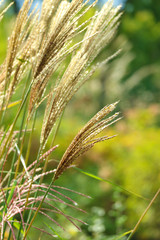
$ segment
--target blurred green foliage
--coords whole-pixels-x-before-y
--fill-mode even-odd
[[[120,32],[125,35],[130,42],[132,46],[132,51],[135,57],[129,66],[128,72],[124,80],[131,76],[140,68],[144,66],[148,67],[151,65],[155,65],[159,70],[160,58],[160,14],[159,16],[160,8],[160,4],[158,0],[153,1],[149,0],[141,0],[143,1],[135,0],[128,0],[125,7],[124,16],[120,28]],[[160,89],[160,85],[159,80],[160,73],[152,72],[152,74],[145,76],[143,80],[134,88],[132,90],[131,94],[135,96],[145,93],[148,94],[148,100],[146,95],[145,102],[154,102],[159,100]]]

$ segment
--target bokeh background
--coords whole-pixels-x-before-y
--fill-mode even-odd
[[[59,148],[52,156],[52,158],[59,160],[74,136],[89,119],[94,114],[105,105],[120,100],[118,108],[121,112],[122,119],[113,126],[106,130],[107,135],[117,134],[117,137],[103,143],[98,144],[84,156],[75,164],[81,169],[88,173],[90,173],[107,181],[99,181],[84,174],[75,169],[69,169],[56,183],[60,185],[90,195],[93,199],[87,199],[72,193],[71,195],[88,214],[80,216],[89,225],[82,226],[83,232],[78,232],[72,225],[61,219],[62,225],[66,228],[67,232],[66,234],[55,228],[62,237],[73,240],[75,239],[84,240],[112,240],[124,233],[132,229],[145,209],[159,187],[160,183],[160,0],[130,0],[124,1],[116,0],[115,5],[122,4],[123,16],[117,33],[109,47],[105,48],[98,58],[103,60],[118,49],[122,49],[120,55],[94,74],[94,76],[82,88],[72,100],[65,111],[58,134],[56,138],[55,144],[59,144]],[[160,240],[160,197],[155,202],[145,217],[137,231],[133,239],[138,240]],[[19,8],[23,1],[15,1],[14,7],[5,15],[3,20],[0,24],[0,63],[2,63],[7,49],[7,39],[11,32],[14,20]],[[38,149],[40,130],[43,113],[43,104],[39,112],[30,161],[34,159],[34,154],[37,147]],[[43,218],[36,221],[37,226],[44,225]],[[98,3],[96,8],[102,7],[104,0]],[[108,180],[115,184],[115,186],[108,182]],[[36,3],[40,5],[40,1],[33,2]],[[119,238],[125,240],[126,236]],[[49,168],[54,167],[50,163]],[[46,182],[50,180],[46,178]],[[6,0],[5,3],[10,2]]]

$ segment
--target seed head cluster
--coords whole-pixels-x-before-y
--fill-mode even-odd
[[[109,136],[104,136],[95,138],[98,134],[102,132],[105,128],[117,121],[120,119],[116,117],[120,114],[118,112],[111,116],[103,120],[106,116],[107,115],[114,110],[117,103],[118,102],[115,103],[105,107],[98,112],[80,131],[75,137],[67,149],[62,158],[56,170],[54,178],[55,180],[59,178],[59,177],[76,159],[84,153],[90,149],[97,143],[111,138],[115,136],[107,137]]]

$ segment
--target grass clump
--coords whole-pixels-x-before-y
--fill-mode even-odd
[[[1,201],[1,225],[1,239],[5,239],[7,234],[7,239],[27,239],[29,233],[31,228],[35,228],[34,221],[37,215],[43,215],[53,223],[64,229],[56,218],[49,216],[48,211],[64,217],[79,229],[75,221],[81,221],[66,214],[56,205],[60,203],[79,211],[84,211],[77,207],[75,202],[65,194],[61,194],[62,186],[53,185],[63,172],[67,170],[79,156],[86,152],[97,143],[112,138],[108,136],[97,137],[104,129],[118,120],[118,112],[108,117],[107,116],[115,109],[116,103],[106,106],[95,115],[91,119],[79,132],[68,147],[55,169],[46,170],[48,162],[49,156],[58,146],[54,146],[54,138],[52,135],[53,130],[57,133],[59,127],[58,123],[61,119],[64,111],[69,102],[82,85],[89,79],[96,70],[105,64],[111,59],[119,53],[117,52],[102,62],[98,62],[94,61],[103,48],[108,44],[114,35],[118,26],[121,14],[120,7],[113,7],[112,1],[108,1],[100,10],[83,22],[79,23],[82,18],[98,2],[96,1],[88,5],[89,1],[77,0],[68,1],[52,0],[44,0],[41,11],[34,9],[31,12],[32,1],[25,0],[23,5],[17,16],[13,30],[9,39],[6,57],[0,68],[0,139],[1,193],[0,197]],[[30,153],[32,142],[32,137],[35,131],[37,115],[41,103],[44,103],[45,107],[43,120],[36,159],[31,164],[30,159]],[[14,117],[6,122],[6,117],[14,105],[15,108]],[[44,184],[44,175],[51,175],[51,180],[49,185]],[[79,34],[83,38],[75,44],[74,40]],[[52,144],[49,148],[47,144],[49,138],[52,138]],[[65,61],[69,55],[70,60],[65,68]],[[1,21],[8,7],[0,15]],[[38,228],[42,232],[55,236],[55,235]],[[55,78],[53,74],[59,71],[59,76]]]

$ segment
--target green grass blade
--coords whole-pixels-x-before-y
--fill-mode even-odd
[[[53,229],[54,228],[49,225],[50,224],[45,223],[44,223],[57,237],[61,240],[67,240],[63,238]]]
[[[84,174],[92,178],[102,182],[105,182],[111,185],[115,188],[117,188],[123,191],[124,192],[128,193],[127,194],[135,196],[145,200],[149,200],[147,198],[143,197],[144,196],[138,194],[126,189],[121,186],[114,183],[112,181],[101,178],[100,177],[95,175],[91,173],[89,173],[80,169],[81,168],[74,167],[74,169],[75,169],[83,174]]]
[[[128,231],[124,233],[119,236],[116,237],[112,240],[120,240],[121,239],[132,232],[132,230]]]

